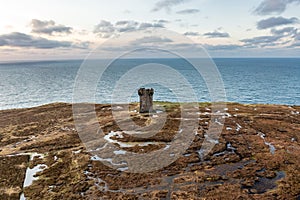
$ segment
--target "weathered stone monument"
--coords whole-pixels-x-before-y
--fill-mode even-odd
[[[153,88],[149,89],[141,88],[138,90],[138,94],[140,98],[140,113],[148,113],[153,112],[153,98],[154,90]]]

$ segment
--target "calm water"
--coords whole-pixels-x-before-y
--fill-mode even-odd
[[[222,77],[228,101],[244,103],[286,104],[293,105],[300,105],[300,59],[281,58],[259,59],[249,58],[239,59],[221,59],[214,59]],[[72,98],[75,80],[77,73],[82,61],[68,61],[46,62],[39,62],[13,63],[0,64],[0,109],[30,107],[55,102],[72,102]],[[104,74],[103,78],[99,81],[95,97],[95,101],[99,103],[110,102],[112,92],[117,81],[121,78],[123,74],[137,65],[152,62],[156,62],[170,66],[184,76],[193,87],[197,95],[198,101],[211,101],[206,85],[202,79],[188,64],[181,60],[175,59],[159,59],[155,60],[147,59],[126,59],[112,64]],[[154,99],[164,101],[177,101],[176,97],[169,88],[155,84],[148,84],[144,86],[155,88],[155,92]],[[130,101],[138,101],[138,96],[134,92]],[[173,87],[181,88],[180,84],[173,81]],[[163,74],[166,79],[173,79],[166,74]]]

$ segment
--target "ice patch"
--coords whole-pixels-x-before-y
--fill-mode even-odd
[[[269,141],[268,143],[265,139],[265,134],[261,132],[258,133],[258,134],[263,140],[265,145],[267,145],[269,147],[270,153],[274,155],[276,150],[277,149],[273,146],[275,145],[272,145]]]
[[[43,171],[46,167],[47,169],[47,165],[43,164],[38,164],[38,165],[32,168],[33,169],[27,168],[26,173],[25,179],[24,181],[23,188],[26,187],[30,186],[31,185],[33,181],[38,179],[38,177],[35,177],[36,173]]]
[[[159,145],[164,144],[166,143],[158,142],[121,142],[110,138],[114,136],[117,138],[124,138],[124,135],[123,137],[122,132],[113,132],[113,131],[108,134],[104,136],[104,139],[110,143],[117,144],[122,148],[128,148],[136,146],[142,146],[140,147],[151,145]],[[99,148],[101,149],[105,148],[103,147]]]
[[[233,152],[237,149],[233,147],[229,141],[226,146],[227,150],[231,150]]]
[[[79,154],[81,152],[81,148],[80,150],[75,151],[71,151],[75,154]]]
[[[122,150],[118,150],[114,151],[114,154],[119,155],[125,155],[126,153],[126,151]]]
[[[128,167],[122,167],[120,168],[116,169],[120,171],[124,171],[128,170]]]
[[[23,188],[27,187],[31,185],[33,181],[38,179],[39,178],[34,176],[39,172],[43,171],[46,167],[47,169],[47,165],[43,164],[38,164],[38,165],[34,167],[31,169],[28,167],[27,166],[25,177],[23,184]],[[44,156],[43,154],[35,153],[24,153],[19,155],[30,155],[30,161],[31,161],[36,157],[44,158]],[[20,198],[20,200],[26,200],[24,193],[21,193]]]
[[[241,131],[239,130],[243,127],[237,123],[236,122],[237,128],[236,126],[236,131]]]

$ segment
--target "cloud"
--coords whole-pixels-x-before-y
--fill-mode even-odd
[[[158,19],[160,20],[154,20],[154,22],[161,24],[170,23],[170,21],[162,19]]]
[[[59,33],[70,34],[72,31],[72,27],[68,27],[63,25],[57,25],[53,20],[47,21],[43,21],[36,19],[32,19],[31,22],[32,32],[35,33],[39,33],[51,35],[55,33]]]
[[[201,11],[198,9],[184,9],[186,10],[182,10],[175,12],[178,14],[193,14],[198,13]]]
[[[279,26],[285,25],[298,23],[299,22],[298,18],[293,17],[293,18],[274,17],[273,17],[266,19],[262,20],[257,23],[257,29],[265,29],[274,27]]]
[[[141,30],[145,30],[151,28],[164,28],[164,27],[163,23],[153,23],[143,22],[141,23],[136,21],[128,20],[117,21],[115,24],[112,24],[111,22],[103,20],[101,20],[99,24],[96,25],[93,32],[103,38],[108,38],[114,35],[117,35],[124,32],[131,32]]]
[[[135,21],[127,20],[128,21],[124,20],[126,21],[118,21],[115,23],[115,27],[114,27],[117,32],[128,32],[137,30],[137,25],[138,27],[139,23]]]
[[[174,41],[170,39],[165,37],[149,36],[150,37],[145,37],[135,40],[132,42],[131,43],[131,44],[136,45],[156,43],[170,43]]]
[[[164,28],[164,25],[163,25],[159,23],[141,23],[139,27],[139,30],[143,30],[149,28]]]
[[[286,35],[284,34],[289,35],[295,35],[297,32],[297,28],[291,27],[285,27],[287,28],[279,29],[271,29],[271,33],[274,35]]]
[[[231,36],[227,33],[225,32],[213,31],[215,32],[209,32],[202,34],[205,36],[209,38],[227,38]]]
[[[185,32],[184,35],[187,36],[198,36],[201,35],[197,32]]]
[[[204,47],[208,50],[214,51],[219,50],[223,50],[221,51],[228,50],[235,50],[240,48],[243,46],[231,44],[227,45],[206,45],[208,44],[204,45]]]
[[[245,43],[245,47],[251,47],[249,48],[258,47],[273,46],[284,36],[280,35],[275,35],[271,36],[260,36],[248,39],[239,40],[244,43]]]
[[[14,32],[9,34],[0,35],[0,46],[20,47],[29,47],[41,49],[66,48],[73,47],[74,47],[72,42],[64,41],[49,40],[44,38],[38,37],[33,37],[33,36],[18,32]],[[78,48],[80,48],[79,45]]]
[[[258,7],[254,10],[254,14],[261,15],[278,14],[279,14],[283,13],[286,9],[287,5],[293,3],[300,3],[300,0],[263,0]]]
[[[289,47],[300,47],[300,42],[299,41],[294,43]]]
[[[115,28],[111,22],[105,20],[101,20],[100,23],[95,26],[93,32],[98,34],[99,36],[103,38],[107,38],[113,35],[115,31]]]
[[[182,3],[184,3],[190,0],[161,0],[157,2],[152,10],[154,12],[164,9],[168,12],[170,12],[172,7]]]

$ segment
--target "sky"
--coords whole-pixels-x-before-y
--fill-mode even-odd
[[[21,1],[13,0],[0,0],[0,61],[23,60],[83,59],[87,56],[96,48],[107,47],[102,49],[106,53],[114,51],[126,50],[126,48],[153,47],[172,49],[179,49],[183,51],[189,51],[193,48],[204,48],[211,57],[300,57],[300,0],[251,0],[247,1],[235,0],[128,0],[119,1],[115,0],[32,0]],[[134,38],[130,41],[124,38],[126,34]],[[170,31],[179,35],[177,37],[171,37]],[[192,41],[189,45],[185,44],[187,40]],[[149,34],[158,31],[160,34]]]

